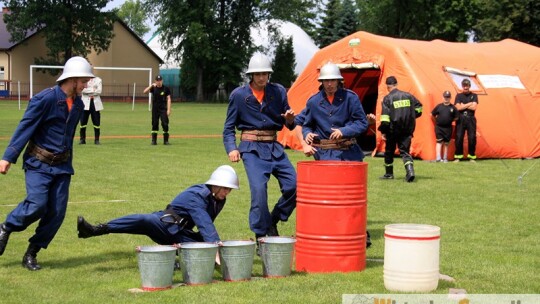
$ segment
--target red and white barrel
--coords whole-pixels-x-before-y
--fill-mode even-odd
[[[384,282],[385,288],[391,291],[414,292],[425,292],[434,290],[438,287],[439,269],[440,228],[436,226],[420,224],[392,224],[385,226],[384,273]]]

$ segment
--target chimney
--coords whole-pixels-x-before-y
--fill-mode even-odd
[[[2,13],[5,13],[6,14],[10,12],[9,8],[7,7],[3,7],[2,9]]]

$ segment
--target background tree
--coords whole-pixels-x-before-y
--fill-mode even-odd
[[[536,46],[540,46],[540,2],[533,0],[478,0],[478,6],[479,10],[478,19],[474,26],[475,38],[478,41],[495,41],[510,38],[522,41]]]
[[[468,37],[468,33],[472,28],[475,17],[479,12],[474,0],[402,0],[398,1],[392,0],[356,0],[359,10],[360,29],[371,33],[393,37],[425,40],[440,39],[451,41],[466,41]]]
[[[118,17],[122,19],[128,26],[131,29],[140,37],[142,37],[150,31],[150,27],[145,23],[149,16],[148,11],[144,9],[141,0],[129,0],[123,3],[117,13]]]
[[[318,14],[324,6],[324,0],[274,0],[272,1],[262,1],[261,6],[261,10],[264,15],[260,17],[264,19],[273,19],[292,22],[306,32],[309,36],[314,37],[316,34],[316,21]]]
[[[266,20],[272,17],[270,12],[278,12],[283,20],[291,20],[295,16],[303,16],[298,10],[304,9],[309,1],[297,0],[282,1],[260,0],[146,0],[144,5],[147,10],[151,10],[161,35],[161,40],[168,51],[168,57],[181,63],[181,88],[184,94],[191,96],[195,96],[196,100],[211,100],[218,90],[223,88],[227,94],[242,82],[242,75],[255,48],[251,41],[250,29],[262,20]],[[288,5],[288,10],[282,10],[278,5]]]
[[[335,29],[338,40],[351,34],[355,33],[358,29],[359,24],[358,17],[358,10],[354,1],[352,0],[343,0],[339,13],[339,18],[336,22],[336,27]]]
[[[109,0],[68,0],[60,1],[48,0],[36,1],[10,0],[4,2],[11,12],[4,15],[7,28],[12,37],[12,42],[22,41],[31,31],[40,31],[44,36],[47,49],[47,56],[34,59],[36,64],[63,65],[70,57],[77,55],[85,57],[93,50],[99,53],[108,49],[113,36],[113,26],[116,16],[114,12],[101,12]]]
[[[274,71],[271,77],[271,81],[281,84],[287,88],[289,88],[292,84],[296,78],[294,71],[296,64],[295,55],[293,45],[293,37],[288,37],[284,38],[280,38],[276,49],[275,56],[272,66]]]
[[[338,20],[341,6],[340,0],[329,0],[325,9],[324,10],[324,15],[322,16],[322,20],[320,24],[318,33],[315,39],[316,44],[321,48],[322,48],[340,39],[339,38],[336,27],[336,20]]]

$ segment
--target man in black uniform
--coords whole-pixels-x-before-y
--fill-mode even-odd
[[[161,123],[163,131],[164,144],[169,146],[169,117],[171,110],[171,104],[170,89],[163,85],[163,80],[161,75],[157,75],[155,79],[156,81],[148,87],[144,89],[143,93],[145,94],[149,92],[153,95],[152,102],[152,145],[157,145],[157,138],[159,127],[159,119],[161,119]]]
[[[382,106],[381,123],[378,129],[382,134],[382,139],[386,141],[384,157],[384,164],[386,171],[385,175],[380,179],[393,179],[393,164],[395,147],[397,143],[399,151],[405,165],[407,182],[413,182],[415,177],[413,165],[413,159],[409,152],[412,138],[416,124],[415,120],[422,115],[422,104],[411,94],[397,89],[397,79],[393,76],[389,76],[386,80],[387,89],[389,94],[383,98]]]
[[[456,139],[455,162],[458,162],[463,159],[463,144],[465,132],[467,130],[468,144],[468,158],[471,162],[475,162],[476,158],[475,149],[476,151],[476,122],[475,113],[478,103],[478,98],[477,94],[471,92],[470,89],[471,83],[469,79],[463,79],[461,84],[462,84],[463,91],[456,95],[455,105],[459,112],[459,119],[456,125]]]

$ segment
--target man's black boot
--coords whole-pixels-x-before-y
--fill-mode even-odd
[[[394,179],[393,170],[393,166],[391,165],[385,165],[385,173],[384,175],[379,178],[381,179]]]
[[[409,163],[405,165],[406,173],[406,181],[409,182],[409,183],[414,181],[415,177],[415,175],[413,165],[412,163]]]
[[[370,235],[369,231],[366,230],[366,248],[369,248],[372,244]]]
[[[82,216],[78,216],[77,223],[78,237],[81,238],[87,238],[102,235],[110,233],[109,232],[107,224],[99,224],[95,226],[92,225],[87,222]]]
[[[257,256],[261,256],[259,240],[259,238],[264,237],[265,237],[264,235],[260,235],[256,234],[255,236],[256,246],[256,252]]]
[[[93,137],[95,137],[94,144],[96,145],[100,145],[100,128],[98,127],[94,127],[94,132],[95,136]]]
[[[279,215],[275,215],[277,214],[274,212],[272,212],[272,225],[268,228],[267,235],[268,236],[279,236],[279,233],[277,228],[277,224],[279,221]]]
[[[80,139],[79,144],[86,144],[86,127],[81,127],[80,130]]]
[[[7,231],[5,226],[4,224],[0,224],[0,256],[3,254],[7,245],[9,238],[11,232]]]
[[[157,133],[152,133],[152,140],[151,145],[157,145]]]
[[[36,271],[41,269],[41,266],[38,264],[37,259],[37,254],[40,250],[42,248],[33,244],[29,244],[28,248],[22,260],[22,266],[32,271]]]
[[[170,145],[169,140],[169,135],[168,133],[164,133],[163,136],[164,141],[164,145]]]

